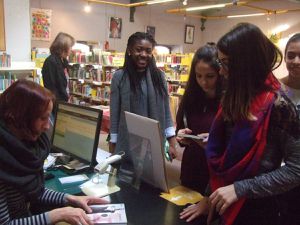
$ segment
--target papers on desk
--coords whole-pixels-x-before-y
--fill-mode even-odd
[[[44,162],[43,169],[46,170],[53,165],[54,165],[55,161],[56,161],[56,157],[50,154],[49,154],[47,158]]]
[[[59,180],[61,184],[66,184],[79,182],[84,181],[89,179],[87,175],[83,174],[79,174],[81,175],[76,175],[70,176],[59,178]]]
[[[201,194],[188,188],[182,186],[178,186],[171,189],[170,188],[170,193],[161,193],[160,197],[161,197],[175,204],[180,206],[185,205],[189,203],[191,203],[193,204],[201,200],[203,197]]]
[[[91,205],[90,208],[91,208],[93,213],[92,214],[88,214],[89,219],[94,223],[92,224],[96,224],[102,225],[107,224],[126,225],[127,223],[127,218],[126,216],[125,205],[122,203],[118,204],[109,204],[95,205]]]

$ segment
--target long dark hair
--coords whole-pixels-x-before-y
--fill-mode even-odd
[[[129,79],[131,87],[131,90],[136,93],[140,88],[140,78],[137,74],[137,73],[134,62],[133,61],[129,54],[129,49],[132,49],[133,47],[138,41],[145,40],[149,41],[152,45],[152,49],[154,49],[156,42],[152,36],[152,35],[142,32],[136,32],[129,37],[125,54],[125,59],[123,68],[125,73],[126,72],[127,72]],[[152,55],[152,59],[149,63],[148,67],[150,71],[151,77],[155,91],[162,95],[165,94],[167,95],[167,91],[162,77],[162,72],[157,68],[156,63],[156,62],[153,56]]]
[[[35,134],[34,125],[35,121],[44,113],[45,113],[51,100],[54,105],[55,97],[50,91],[36,83],[23,79],[25,80],[19,80],[13,83],[10,87],[6,89],[0,97],[0,117],[5,123],[9,127],[11,127],[15,130],[23,137],[30,139]]]
[[[270,89],[270,87],[266,86],[265,82],[270,72],[279,67],[282,61],[282,54],[278,48],[269,40],[257,26],[249,23],[240,23],[227,33],[218,41],[217,46],[221,52],[229,57],[228,70],[228,76],[226,92],[222,101],[222,105],[225,119],[235,121],[239,119],[249,119],[249,107],[252,99],[260,92]]]
[[[219,71],[219,66],[216,61],[217,57],[217,49],[214,43],[209,43],[198,49],[195,54],[192,61],[190,70],[189,77],[186,87],[185,92],[180,103],[177,113],[176,118],[177,125],[180,125],[182,122],[184,113],[189,113],[189,111],[196,106],[200,111],[204,107],[207,100],[206,94],[197,82],[195,68],[197,64],[201,60],[208,64],[217,72]],[[216,98],[219,99],[221,98],[222,90],[222,80],[219,75],[216,86]]]

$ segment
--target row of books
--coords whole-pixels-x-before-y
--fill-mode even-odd
[[[97,67],[94,65],[86,65],[83,67],[80,66],[80,64],[73,64],[69,69],[69,74],[70,78],[77,79],[81,79],[94,81],[101,82],[110,82],[113,74],[117,69],[116,67],[109,67],[105,68]]]
[[[96,101],[109,101],[110,95],[110,87],[108,86],[94,86],[87,84],[83,84],[77,81],[71,80],[70,79],[69,84],[70,93],[74,95],[81,95],[84,97],[89,97]]]
[[[0,53],[0,67],[11,67],[11,57],[10,55],[3,52],[4,53]]]
[[[78,50],[73,50],[70,55],[69,58],[69,62],[72,63],[87,64],[85,63],[93,64],[97,64],[105,66],[112,66],[119,67],[123,66],[124,62],[124,54],[118,53],[120,54],[113,54],[109,52],[105,52],[94,49],[93,51],[89,52],[82,52]]]
[[[2,92],[8,88],[12,83],[18,80],[18,76],[15,74],[10,73],[12,72],[8,72],[0,74],[0,92]],[[41,80],[40,77],[24,77],[20,76],[23,78],[30,79],[30,80],[35,82],[39,84],[41,84]]]
[[[11,73],[6,74],[8,75],[1,74],[0,77],[0,91],[2,92],[6,89],[14,82],[17,80],[16,75],[12,75]]]

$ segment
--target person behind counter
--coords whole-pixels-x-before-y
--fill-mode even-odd
[[[95,204],[108,203],[104,200],[99,198],[84,196],[75,196],[50,190],[45,187],[43,168],[44,161],[48,156],[50,148],[50,143],[48,138],[44,132],[50,127],[49,120],[55,97],[50,91],[31,81],[25,80],[18,80],[3,92],[0,97],[0,200],[0,224],[39,225],[45,225],[54,224],[58,222],[66,222],[74,225],[83,224],[81,225],[93,224],[88,218],[86,213],[92,211],[88,205]],[[59,208],[33,216],[28,206],[33,205],[55,205]]]

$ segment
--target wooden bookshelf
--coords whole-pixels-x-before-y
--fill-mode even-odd
[[[4,0],[0,0],[0,51],[4,51],[6,50],[5,37],[5,31],[4,14]]]

